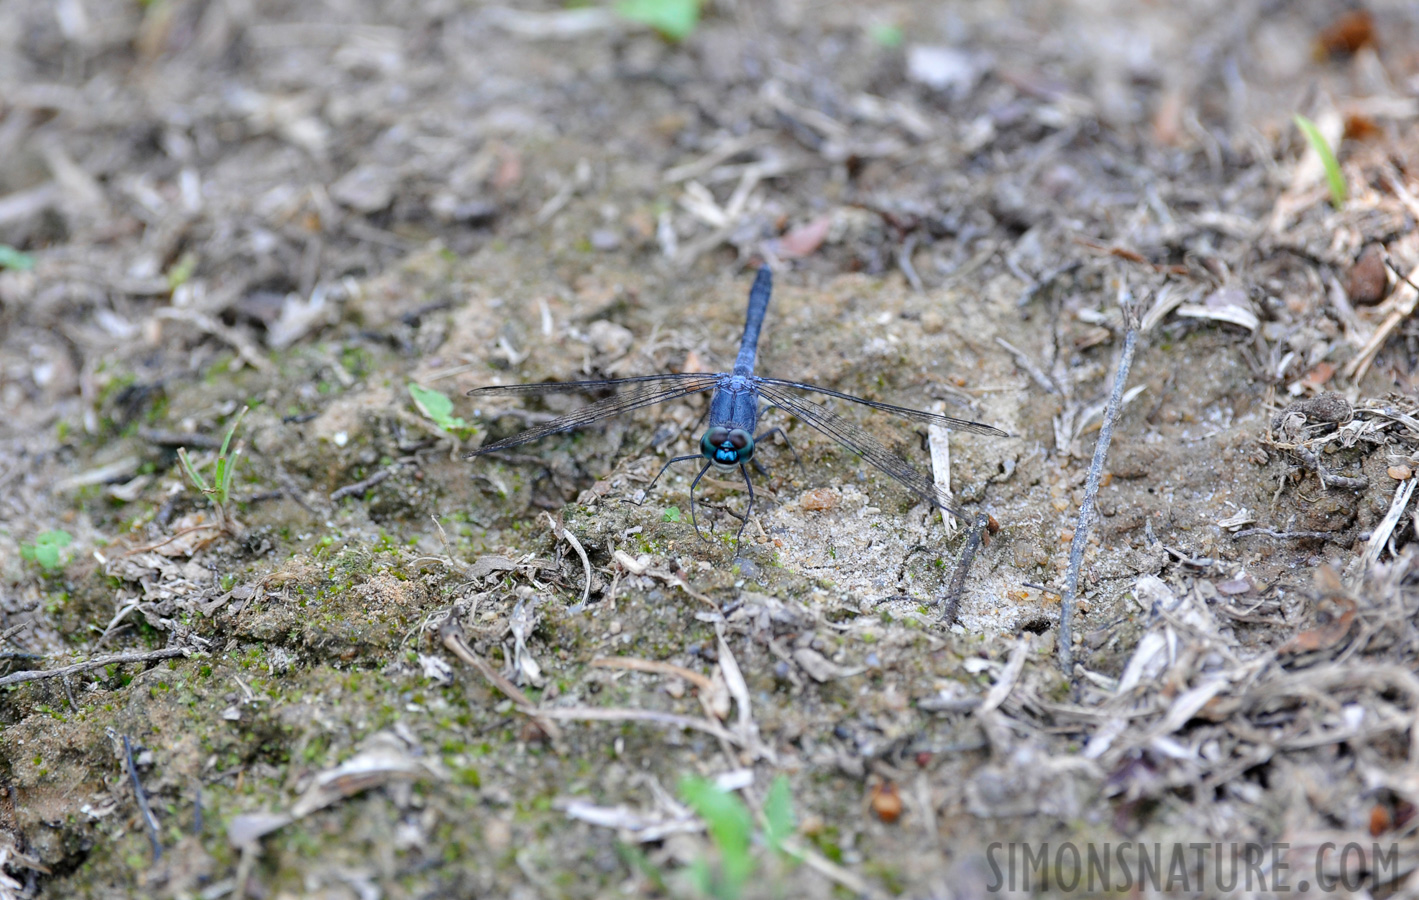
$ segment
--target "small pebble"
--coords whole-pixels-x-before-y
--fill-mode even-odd
[[[620,620],[613,620],[609,626],[609,632],[613,635],[619,635],[623,628],[622,624]]]
[[[1252,588],[1250,581],[1244,577],[1240,577],[1220,582],[1215,585],[1216,589],[1220,594],[1227,595],[1237,595],[1249,592]]]
[[[616,232],[610,229],[596,229],[591,232],[590,243],[593,248],[602,252],[617,250],[621,245],[621,238]]]
[[[900,817],[903,810],[903,803],[897,786],[892,782],[883,782],[873,786],[871,790],[870,803],[874,814],[883,822],[887,824],[895,823]]]
[[[817,488],[808,491],[802,496],[801,505],[803,509],[817,511],[834,509],[838,504],[840,498],[829,488]]]
[[[1384,251],[1380,244],[1370,244],[1364,250],[1348,274],[1346,293],[1352,304],[1359,305],[1375,305],[1383,300],[1388,292],[1388,278],[1384,261]]]
[[[1387,472],[1390,477],[1397,481],[1404,481],[1410,479],[1413,475],[1412,469],[1406,465],[1389,466]]]

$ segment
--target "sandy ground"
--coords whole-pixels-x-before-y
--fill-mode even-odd
[[[1318,866],[1368,894],[1413,891],[1419,581],[1411,494],[1419,461],[1417,282],[1419,18],[1408,4],[713,3],[682,42],[606,8],[455,3],[16,0],[0,6],[0,623],[5,639],[0,744],[0,897],[977,896],[993,887],[991,842],[1261,845],[1315,882]],[[776,272],[758,371],[1004,428],[1010,438],[937,430],[838,401],[830,406],[999,525],[979,541],[860,456],[777,409],[763,416],[792,443],[764,442],[753,514],[735,551],[743,483],[707,475],[695,497],[708,542],[689,523],[690,462],[645,489],[666,458],[696,451],[705,400],[688,397],[471,461],[462,454],[596,398],[467,398],[477,386],[723,370],[732,364],[753,271],[765,262]],[[178,448],[210,483],[232,426],[237,472],[224,503],[194,487]],[[1123,398],[1096,495],[1086,481],[1111,392]],[[1292,117],[1300,113],[1336,148],[1343,200]],[[1059,641],[1075,535],[1083,552],[1068,648]],[[1184,867],[1207,886],[1228,869],[1220,849]],[[696,799],[696,779],[719,779],[720,816]],[[1118,393],[1114,377],[1129,333],[1138,349]],[[1316,855],[1326,841],[1370,855]]]

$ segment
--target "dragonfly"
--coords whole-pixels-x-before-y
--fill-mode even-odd
[[[769,266],[760,267],[750,292],[746,321],[735,363],[730,373],[667,373],[603,380],[482,386],[468,391],[471,397],[532,397],[559,393],[617,391],[612,395],[528,429],[465,453],[465,458],[479,457],[535,441],[554,434],[575,430],[639,409],[710,391],[707,428],[700,439],[698,452],[668,459],[647,488],[647,493],[671,465],[692,460],[704,461],[690,488],[691,522],[703,541],[695,513],[695,489],[710,470],[721,476],[742,474],[749,497],[743,514],[727,511],[742,523],[736,535],[737,547],[754,505],[754,487],[747,468],[751,463],[763,470],[754,458],[757,445],[781,430],[777,428],[755,435],[762,405],[778,408],[849,449],[931,505],[964,520],[964,515],[954,508],[949,495],[907,461],[891,451],[862,428],[825,407],[801,397],[803,391],[858,404],[916,422],[984,435],[1009,437],[1008,432],[986,424],[867,399],[808,383],[754,375],[758,344],[772,291],[772,274]]]

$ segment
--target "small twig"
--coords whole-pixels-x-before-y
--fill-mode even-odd
[[[1235,539],[1248,536],[1263,535],[1279,539],[1329,539],[1336,536],[1335,532],[1315,531],[1278,531],[1273,529],[1257,527],[1240,530],[1231,535]]]
[[[490,683],[510,699],[524,713],[532,717],[554,743],[561,741],[561,731],[532,701],[523,691],[502,675],[490,664],[470,648],[464,638],[455,616],[451,613],[440,628],[441,643],[460,659],[474,668]]]
[[[989,523],[989,517],[983,513],[979,513],[968,537],[952,579],[941,613],[941,621],[948,627],[956,623],[969,569],[973,562],[982,540],[983,534]]]
[[[674,664],[663,662],[630,657],[599,657],[593,659],[589,664],[594,667],[615,668],[676,677],[689,682],[702,692],[714,691],[713,681],[705,675]]]
[[[361,481],[338,488],[329,495],[332,502],[336,502],[348,496],[359,495],[378,485],[396,473],[406,465],[411,464],[412,460],[399,460]]]
[[[1050,394],[1059,394],[1059,388],[1025,353],[1002,338],[996,337],[996,343],[1012,355],[1016,363],[1037,385]]]
[[[578,721],[642,721],[704,732],[737,746],[745,746],[741,737],[706,719],[645,709],[610,707],[549,707],[537,709],[535,714],[542,717]]]
[[[949,502],[952,497],[951,478],[950,433],[946,426],[933,423],[928,425],[928,447],[931,459],[931,470],[934,483]],[[958,528],[954,513],[942,507],[940,513],[944,531],[947,538],[954,537]],[[944,404],[938,402],[931,407],[938,413],[944,410]]]
[[[131,744],[128,736],[124,734],[121,739],[125,755],[125,764],[132,783],[134,794],[145,824],[152,847],[154,864],[160,861],[162,856],[162,849],[159,837],[158,826],[140,782],[133,757]]]
[[[1302,446],[1296,446],[1293,451],[1316,471],[1323,486],[1328,488],[1333,487],[1357,491],[1362,491],[1368,488],[1369,484],[1368,478],[1361,476],[1342,476],[1336,475],[1326,469],[1321,462],[1318,455],[1307,448]]]
[[[201,779],[194,781],[194,807],[193,834],[200,838],[203,828],[203,814],[201,784]]]
[[[169,537],[156,543],[132,549],[125,552],[122,556],[126,557],[142,553],[150,552],[197,531],[221,529],[223,525],[215,523],[205,523],[182,529]]]
[[[925,288],[921,278],[914,267],[911,258],[918,242],[917,235],[911,234],[906,237],[898,251],[898,263],[908,281],[916,293],[920,294],[925,292]]]
[[[999,708],[1008,698],[1019,678],[1029,654],[1032,636],[1028,631],[1018,638],[1000,677],[990,691],[976,712],[978,716]]]
[[[9,642],[11,638],[29,626],[32,622],[26,621],[13,626],[0,633],[0,645],[4,644]]]
[[[1104,416],[1087,477],[1084,498],[1073,535],[1061,606],[1059,641],[1059,661],[1067,677],[1071,675],[1073,668],[1072,639],[1072,615],[1077,593],[1079,573],[1095,511],[1096,500],[1104,465],[1121,405],[1123,393],[1137,344],[1138,332],[1137,314],[1125,282],[1120,285],[1119,298],[1127,327],[1124,344],[1115,374],[1113,387]]]
[[[1064,264],[1044,273],[1037,279],[1032,278],[1022,271],[1015,274],[1027,283],[1027,287],[1023,289],[1017,302],[1017,306],[1024,307],[1038,293],[1063,275],[1070,274],[1083,266],[1083,260]]]
[[[252,343],[240,332],[196,310],[176,307],[163,307],[153,313],[155,318],[188,323],[228,344],[236,350],[241,359],[262,373],[271,374],[274,370],[274,365],[260,353]]]
[[[1380,350],[1400,324],[1411,315],[1419,304],[1419,288],[1408,276],[1400,275],[1402,284],[1391,297],[1391,311],[1384,321],[1379,325],[1359,354],[1346,365],[1343,371],[1346,377],[1357,383],[1364,377]],[[1417,267],[1412,274],[1419,274]]]
[[[1377,562],[1381,553],[1385,548],[1413,494],[1419,479],[1410,478],[1399,483],[1387,513],[1371,535],[1363,556],[1365,568],[1370,568]]]
[[[189,655],[192,651],[186,648],[166,648],[146,653],[129,653],[106,656],[52,670],[31,670],[14,673],[0,678],[0,687],[32,681],[66,676],[110,665],[146,662]]]
[[[223,442],[215,436],[186,432],[170,431],[139,427],[138,436],[146,442],[161,446],[178,447],[189,447],[204,450],[218,450]]]

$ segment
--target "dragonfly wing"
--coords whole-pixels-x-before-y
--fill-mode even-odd
[[[925,411],[883,403],[810,384],[767,378],[756,378],[760,384],[792,388],[809,391],[852,402],[894,414],[910,420],[945,426],[952,429],[986,435],[1003,436],[1010,436],[1008,432],[986,424]]]
[[[630,385],[634,386],[517,434],[465,453],[463,457],[468,458],[506,449],[534,441],[549,435],[572,430],[637,409],[712,389],[719,383],[719,377],[712,374],[684,373],[590,382],[546,383],[487,387],[470,391],[470,395],[480,396],[509,395],[536,395]]]
[[[858,454],[922,499],[963,519],[966,517],[952,506],[951,498],[938,488],[934,482],[901,457],[891,451],[859,426],[823,407],[782,390],[781,386],[789,383],[775,381],[761,385],[761,392],[775,405]],[[820,389],[809,386],[791,385],[815,391]]]
[[[649,385],[654,384],[668,385],[718,379],[719,375],[711,373],[662,373],[657,374],[616,379],[566,382],[551,382],[485,386],[467,391],[467,396],[475,397],[492,396],[521,396],[594,391],[619,388],[633,384]]]

